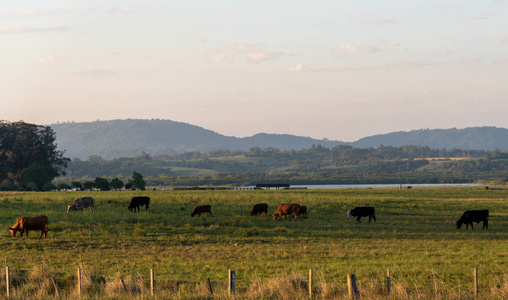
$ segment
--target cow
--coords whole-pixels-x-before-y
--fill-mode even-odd
[[[299,218],[300,205],[295,203],[282,203],[277,206],[275,213],[273,214],[273,218],[274,220],[280,217],[282,219],[283,215],[285,217],[292,214],[294,215],[296,220],[300,219]]]
[[[300,206],[300,209],[298,214],[299,216],[305,214],[306,217],[308,215],[308,211],[306,206]]]
[[[70,213],[72,211],[83,210],[83,208],[89,207],[92,212],[94,212],[95,202],[94,198],[92,197],[83,197],[76,199],[72,205],[68,206],[67,214],[68,213]]]
[[[259,204],[255,204],[251,212],[250,211],[250,216],[251,216],[264,213],[267,214],[268,210],[268,204],[266,203],[257,203]]]
[[[150,200],[150,197],[144,196],[138,196],[132,198],[129,206],[128,207],[129,210],[133,210],[133,208],[135,212],[137,207],[139,213],[140,210],[140,206],[146,205],[145,206],[145,208],[148,212]]]
[[[467,210],[469,211],[465,211],[456,223],[457,225],[457,229],[460,229],[463,224],[466,224],[466,228],[467,230],[470,224],[473,230],[473,222],[476,222],[478,224],[483,221],[483,228],[481,229],[488,229],[488,225],[489,211],[487,210]]]
[[[211,205],[200,205],[202,206],[197,206],[195,207],[193,213],[192,211],[191,217],[193,217],[196,215],[200,216],[203,213],[207,213],[212,217],[211,209]]]
[[[361,217],[369,217],[369,222],[370,222],[372,218],[376,223],[375,208],[373,207],[355,207],[354,209],[350,210],[347,211],[347,218],[350,218],[351,216],[356,218],[358,222],[362,222],[360,220]]]
[[[42,238],[42,235],[47,236],[48,229],[47,228],[48,220],[47,216],[40,215],[42,216],[35,216],[25,217],[19,218],[13,226],[9,229],[13,238],[19,230],[21,238],[25,232],[27,239],[28,237],[28,230],[41,230],[41,234],[39,238]]]

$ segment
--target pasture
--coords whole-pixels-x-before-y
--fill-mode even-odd
[[[236,271],[237,298],[272,299],[305,299],[308,269],[313,269],[315,298],[335,299],[347,296],[346,275],[356,273],[362,299],[430,299],[473,299],[473,268],[478,268],[480,276],[480,295],[487,299],[508,298],[508,190],[488,190],[478,187],[457,187],[453,188],[417,188],[402,190],[390,188],[360,189],[184,191],[161,191],[0,193],[0,252],[2,264],[0,297],[5,296],[5,266],[10,266],[14,298],[38,297],[46,298],[53,294],[52,286],[41,277],[54,278],[62,295],[68,298],[76,297],[76,269],[81,266],[86,278],[85,295],[90,298],[148,298],[149,269],[154,268],[156,275],[156,295],[161,299],[171,298],[190,299],[209,297],[205,284],[207,277],[212,281],[215,298],[227,298],[226,285],[228,268]],[[32,231],[29,238],[12,238],[8,229],[20,216],[45,215],[49,218],[48,238],[38,240],[38,233]],[[472,209],[490,209],[489,230],[481,230],[481,223],[473,230],[457,229],[455,223],[463,211]],[[308,217],[272,220],[271,216],[278,203],[295,202],[308,207]],[[362,223],[346,218],[346,211],[357,206],[375,206],[377,222],[362,218]],[[67,214],[66,209],[77,197],[92,196],[96,201],[95,214],[88,210]],[[151,198],[149,212],[135,213],[126,209],[132,197],[145,195]],[[269,203],[269,215],[248,216],[253,205],[262,202]],[[189,217],[196,205],[211,204],[213,217],[205,215]],[[386,297],[384,288],[387,267],[392,271],[392,296]],[[119,278],[124,279],[128,291],[115,288]]]

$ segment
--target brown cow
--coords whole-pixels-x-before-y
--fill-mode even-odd
[[[21,238],[23,235],[25,232],[28,239],[28,230],[41,230],[41,234],[39,238],[42,238],[43,233],[45,238],[48,231],[47,226],[48,222],[48,218],[42,215],[41,216],[37,216],[25,217],[19,218],[13,226],[9,229],[13,238],[19,230],[21,233]]]
[[[264,213],[267,214],[268,208],[268,204],[266,203],[257,203],[259,204],[255,204],[251,212],[250,211],[250,216],[251,216]]]
[[[300,206],[300,209],[298,215],[300,215],[304,214],[306,216],[308,215],[308,211],[306,206]]]
[[[196,215],[200,216],[202,212],[203,213],[207,213],[211,216],[212,216],[211,209],[211,205],[200,205],[202,206],[197,206],[195,207],[193,213],[192,211],[191,217],[195,216]]]
[[[300,218],[299,217],[298,215],[300,210],[300,205],[295,203],[290,203],[292,204],[287,203],[283,203],[278,205],[274,214],[273,213],[273,218],[274,220],[278,218],[278,217],[282,218],[282,216],[285,216],[293,214],[294,215],[296,220]]]

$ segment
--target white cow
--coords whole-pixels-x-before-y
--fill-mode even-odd
[[[67,214],[68,213],[72,211],[83,210],[83,208],[89,207],[92,212],[94,212],[95,205],[95,201],[93,197],[83,197],[76,199],[72,205],[68,206]]]

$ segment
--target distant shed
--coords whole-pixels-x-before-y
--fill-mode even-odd
[[[255,188],[258,189],[264,188],[267,189],[276,188],[274,189],[285,188],[290,188],[290,184],[284,183],[273,183],[269,184],[256,184]]]

